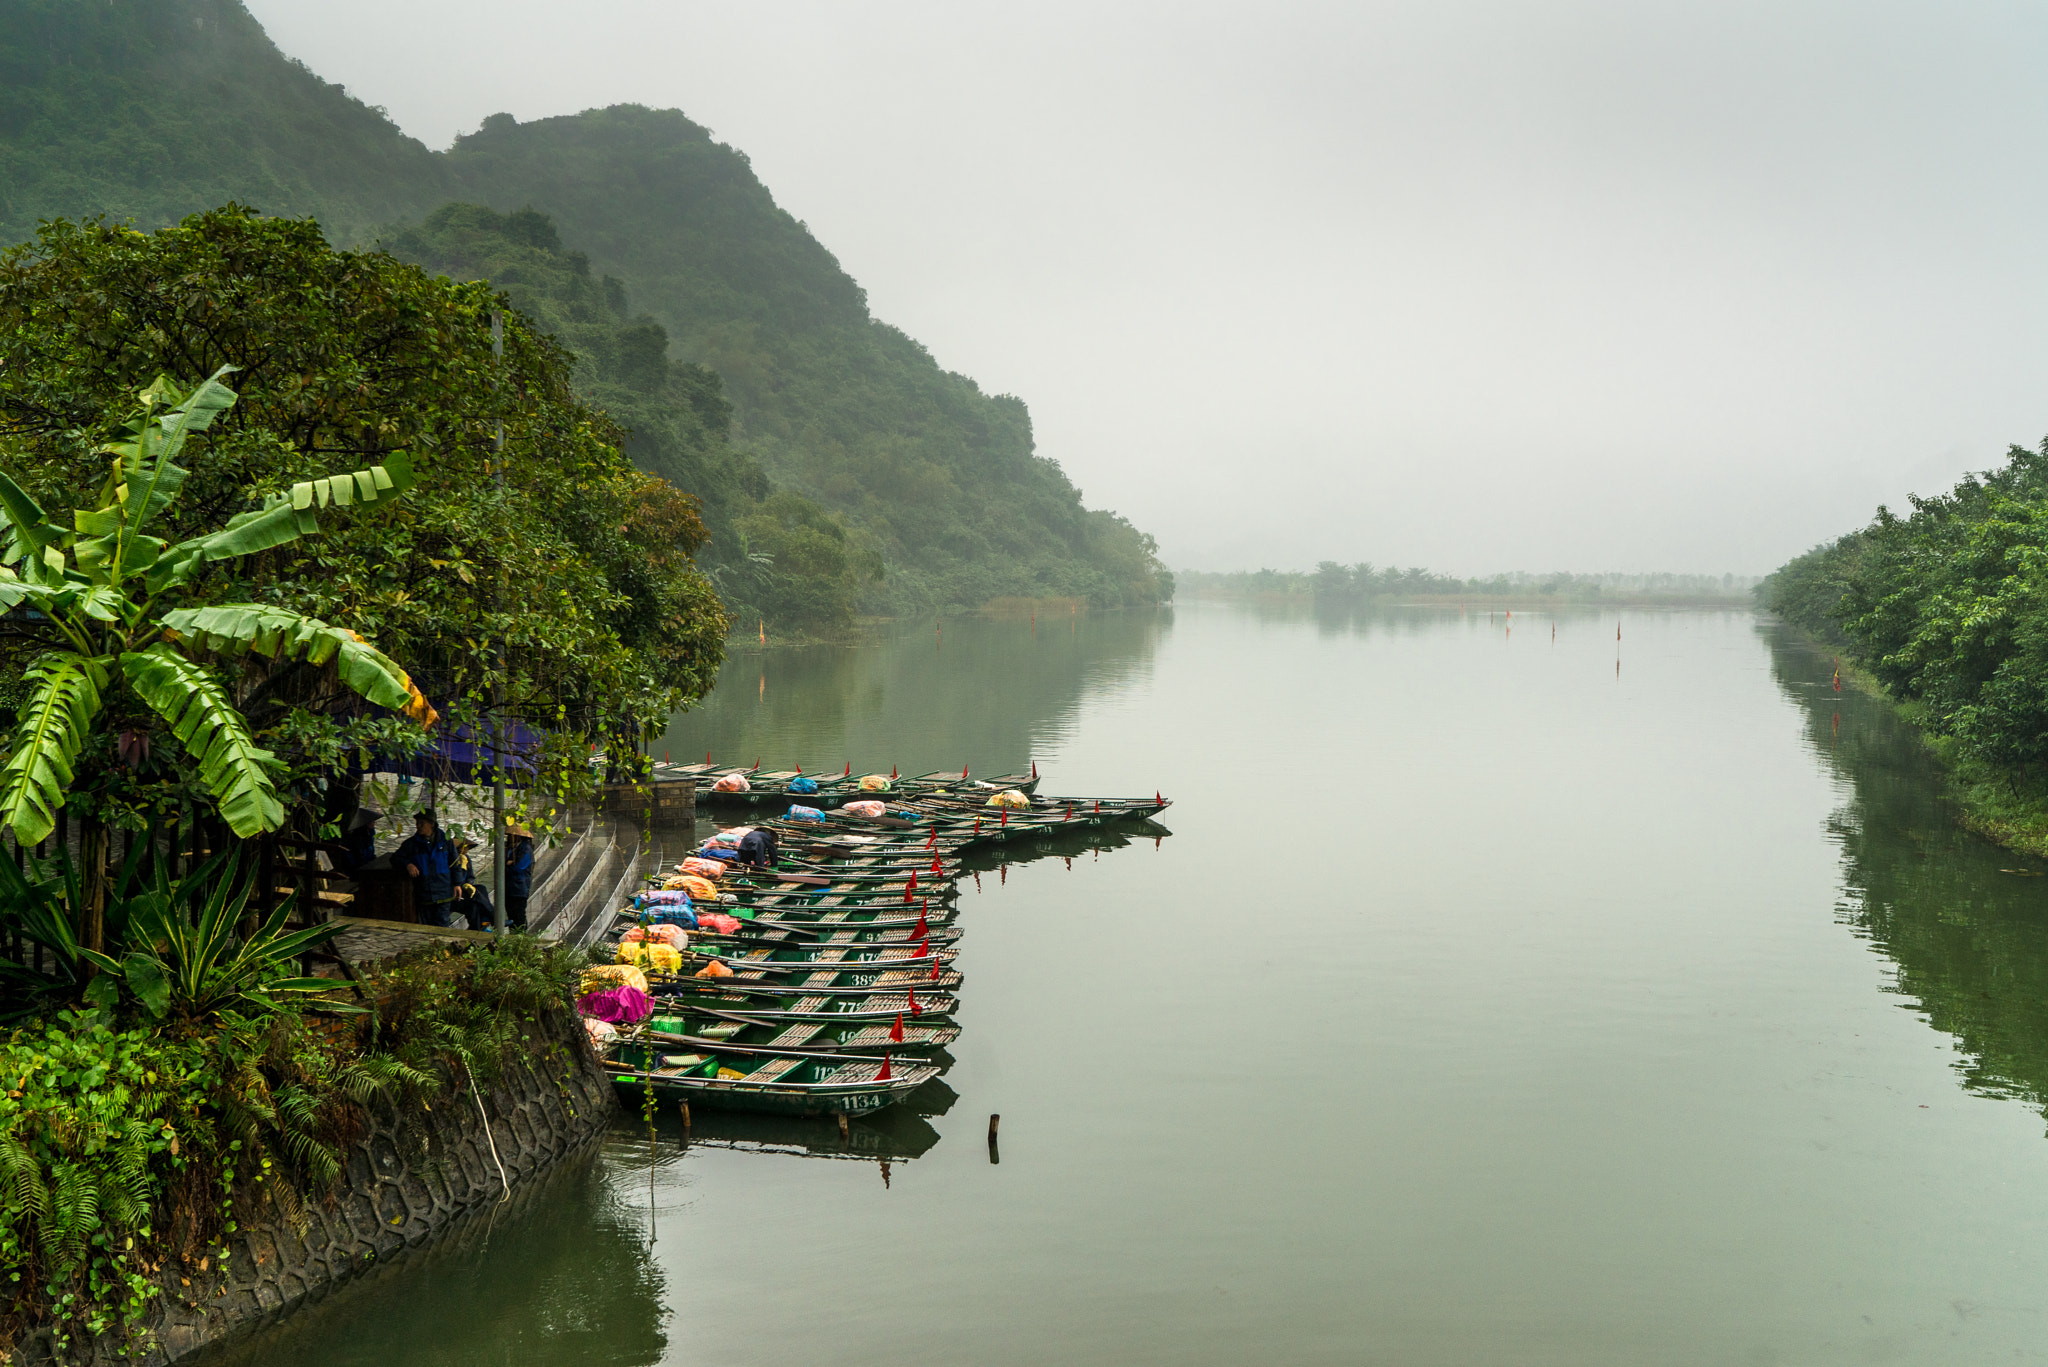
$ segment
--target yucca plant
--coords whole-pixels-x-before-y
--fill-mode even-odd
[[[83,947],[79,953],[109,977],[119,977],[148,1012],[157,1017],[206,1018],[228,1006],[259,1010],[275,1009],[285,1001],[345,986],[332,979],[296,975],[298,957],[337,934],[342,926],[332,922],[292,932],[285,932],[295,896],[287,896],[249,936],[238,932],[256,881],[254,868],[242,869],[238,855],[215,856],[173,885],[159,863],[153,887],[126,902],[126,954],[120,959]]]
[[[109,706],[123,689],[159,718],[188,756],[228,828],[245,839],[279,828],[285,817],[275,780],[283,765],[259,743],[204,655],[260,654],[273,660],[333,664],[341,680],[364,698],[432,725],[434,711],[403,669],[351,631],[268,604],[244,603],[170,607],[190,597],[195,579],[207,565],[277,548],[319,531],[318,512],[330,508],[381,506],[413,483],[406,453],[396,451],[381,465],[291,486],[213,532],[171,544],[147,530],[176,502],[188,473],[176,460],[192,433],[205,429],[236,401],[222,369],[186,394],[162,377],[138,395],[139,406],[120,439],[100,449],[111,465],[95,507],[76,510],[67,522],[53,519],[0,464],[0,503],[9,535],[0,559],[0,610],[27,612],[48,645],[24,670],[28,691],[0,778],[0,822],[24,845],[45,840],[77,779],[77,765],[104,716],[139,710]],[[87,816],[78,940],[84,949],[100,950],[107,878],[105,828]]]

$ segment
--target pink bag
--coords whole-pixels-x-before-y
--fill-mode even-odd
[[[720,913],[703,912],[696,915],[700,929],[707,929],[722,934],[731,934],[737,932],[743,924],[739,918]]]
[[[841,810],[849,814],[862,817],[879,817],[886,814],[887,808],[884,802],[873,800],[858,800],[845,804]]]
[[[650,1016],[652,1009],[652,999],[645,993],[629,985],[588,994],[577,1002],[577,1009],[581,1015],[615,1024],[621,1023],[636,1024]]]
[[[693,856],[685,859],[677,866],[680,872],[715,880],[724,874],[727,866],[724,861],[704,859]]]
[[[688,944],[687,933],[682,926],[674,924],[658,924],[645,927],[634,926],[627,929],[621,936],[621,944],[631,944],[649,941],[668,945],[679,950],[684,949]]]

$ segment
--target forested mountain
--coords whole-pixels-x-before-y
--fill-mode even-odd
[[[670,359],[668,333],[653,317],[633,312],[621,280],[593,274],[585,254],[565,249],[550,218],[531,208],[501,215],[484,206],[450,204],[382,243],[391,254],[457,280],[488,280],[546,332],[560,339],[577,357],[573,380],[578,392],[594,400],[632,432],[624,451],[636,464],[699,496],[714,544],[702,557],[738,620],[764,619],[814,633],[848,627],[862,593],[882,578],[882,558],[872,540],[796,492],[777,488],[749,453],[734,449],[728,437],[733,411],[715,370]]]
[[[336,243],[383,241],[427,264],[468,274],[491,253],[459,265],[445,218],[434,228],[413,227],[453,199],[511,215],[528,207],[554,220],[554,256],[586,258],[595,290],[609,274],[647,319],[599,323],[598,332],[659,326],[679,357],[717,372],[733,409],[731,438],[692,448],[682,408],[664,398],[659,422],[613,378],[607,392],[636,431],[635,456],[683,481],[698,476],[729,580],[759,564],[738,554],[744,516],[762,517],[816,551],[835,539],[870,605],[906,611],[1020,594],[1076,595],[1102,605],[1156,601],[1172,590],[1150,540],[1111,512],[1086,509],[1058,464],[1036,456],[1023,401],[984,394],[971,378],[944,371],[917,342],[869,315],[863,291],[754,176],[746,158],[677,112],[623,106],[523,124],[495,114],[448,152],[432,153],[374,111],[279,52],[237,0],[0,0],[0,244],[28,238],[38,218],[106,213],[152,228],[233,198],[271,214],[315,214]],[[743,471],[749,458],[783,490],[735,505],[716,472]],[[663,391],[696,383],[685,366],[662,376]],[[778,558],[786,592],[810,571]],[[578,374],[594,383],[613,362],[592,360]],[[563,338],[571,347],[599,345],[588,330]]]

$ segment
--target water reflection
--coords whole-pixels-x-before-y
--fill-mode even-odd
[[[1960,828],[1933,755],[1917,732],[1883,703],[1851,689],[1832,690],[1832,656],[1776,624],[1764,624],[1775,682],[1805,710],[1805,740],[1848,783],[1848,800],[1829,822],[1844,861],[1844,894],[1838,916],[1895,964],[1894,991],[1915,1001],[1932,1025],[1956,1037],[1965,1057],[1957,1065],[1966,1089],[1989,1096],[2018,1099],[2048,1114],[2048,935],[2044,935],[2044,884],[2005,870],[2039,870],[2041,861],[2000,849]]]
[[[887,634],[858,645],[761,649],[737,637],[713,693],[693,712],[677,715],[653,750],[681,761],[711,752],[720,760],[837,769],[844,763],[926,772],[970,763],[980,773],[1010,772],[1026,766],[1089,694],[1121,686],[1149,670],[1159,644],[1171,632],[1172,610],[1165,608],[1082,614],[1048,620],[972,617],[889,628]],[[960,671],[931,667],[947,651],[970,660],[971,686],[963,687]]]
[[[592,1367],[642,1367],[661,1360],[666,1350],[664,1284],[650,1248],[646,1161],[620,1162],[593,1146],[503,1204],[474,1213],[424,1249],[411,1250],[329,1295],[324,1302],[237,1344],[188,1359],[205,1367],[262,1367],[288,1355],[295,1367],[382,1367],[396,1361],[431,1362],[449,1367],[498,1367],[509,1362],[572,1361]]]

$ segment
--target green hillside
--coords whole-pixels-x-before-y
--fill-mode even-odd
[[[752,565],[738,546],[774,556],[778,583],[753,582],[753,597],[821,591],[807,615],[835,615],[850,582],[867,606],[907,612],[1013,595],[1076,595],[1099,605],[1158,601],[1172,590],[1149,539],[1111,512],[1086,509],[1058,464],[1035,455],[1026,405],[943,369],[915,340],[870,316],[863,291],[754,176],[746,158],[676,112],[625,106],[523,124],[496,114],[447,153],[430,152],[374,111],[279,52],[237,0],[0,0],[0,243],[26,239],[39,217],[111,214],[150,228],[233,198],[274,214],[315,214],[337,243],[385,239],[401,254],[459,275],[510,262],[455,249],[446,220],[430,230],[416,226],[450,200],[470,200],[509,215],[530,207],[554,220],[556,256],[584,259],[595,290],[608,274],[647,317],[575,332],[565,304],[539,309],[574,348],[600,348],[612,333],[658,326],[679,358],[716,371],[732,413],[730,436],[691,435],[687,399],[639,402],[595,353],[578,375],[635,430],[634,456],[704,497],[730,592]],[[755,466],[782,489],[734,503],[736,473]],[[663,373],[663,391],[696,384],[687,365]],[[834,564],[830,585],[798,585]]]
[[[347,244],[393,218],[415,215],[450,196],[446,163],[383,116],[280,53],[238,0],[0,0],[0,246],[29,239],[39,219],[107,214],[153,228],[233,199],[274,215],[319,215],[331,240]]]

